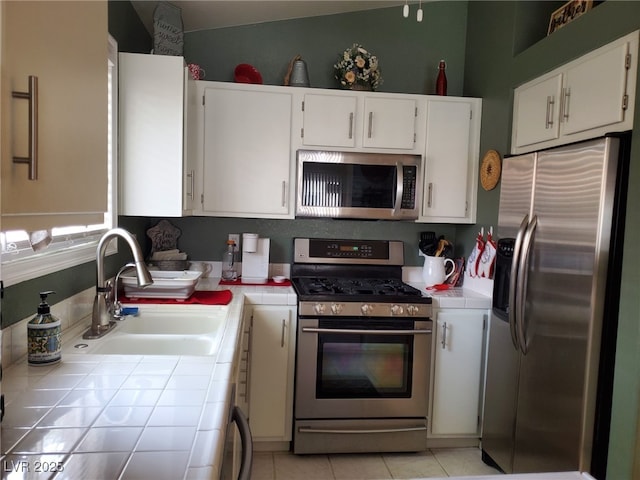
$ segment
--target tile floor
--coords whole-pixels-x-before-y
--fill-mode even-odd
[[[338,480],[409,479],[436,478],[452,476],[491,475],[500,472],[482,463],[481,452],[479,448],[454,448],[452,449],[434,449],[424,452],[400,454],[396,453],[386,454],[297,455],[284,452],[271,453],[263,452],[255,452],[251,480]]]

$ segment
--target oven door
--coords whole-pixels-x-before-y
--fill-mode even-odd
[[[327,319],[300,319],[298,337],[295,413],[296,419],[349,418],[405,418],[426,417],[430,369],[432,321],[426,320],[388,318],[333,318]]]

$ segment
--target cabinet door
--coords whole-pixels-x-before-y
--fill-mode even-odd
[[[478,435],[482,378],[482,361],[486,310],[451,309],[438,311],[436,319],[436,333],[434,349],[435,354],[431,432],[435,435]]]
[[[625,117],[625,97],[627,86],[627,70],[626,66],[629,42],[616,44],[593,57],[589,56],[585,61],[578,63],[567,70],[565,76],[564,101],[562,112],[562,134],[570,134],[618,123],[623,121]]]
[[[34,230],[56,226],[103,223],[107,204],[108,39],[107,24],[107,2],[17,2],[2,2],[2,129],[2,227],[7,230],[16,229]],[[28,100],[12,97],[12,91],[27,92],[29,75],[38,76],[38,120],[37,147],[38,153],[37,180],[29,180],[27,165],[13,164],[12,157],[28,157]]]
[[[222,216],[261,216],[286,217],[290,212],[290,202],[289,198],[292,94],[279,91],[265,91],[221,88],[205,88],[204,101],[204,181],[203,208],[206,213],[213,213]]]
[[[295,307],[258,305],[253,307],[251,322],[249,414],[249,421],[253,437],[257,440],[282,441],[291,441],[291,429],[293,413],[293,381],[295,350]]]
[[[553,76],[529,83],[516,89],[514,93],[514,104],[513,137],[512,142],[515,146],[520,147],[558,138],[560,129],[559,116],[561,99],[562,75],[558,74]]]
[[[477,117],[472,119],[475,99],[458,101],[438,100],[429,100],[427,110],[427,124],[425,162],[422,203],[421,221],[462,223],[475,221],[475,207],[477,163],[477,151],[479,147],[479,112],[475,112]]]
[[[355,139],[357,96],[342,96],[326,94],[307,94],[304,96],[302,145],[313,146],[352,147],[356,145]]]
[[[410,99],[400,99],[373,97],[364,97],[364,117],[363,146],[369,148],[414,149],[417,108],[416,100]]]
[[[141,216],[180,216],[192,207],[187,193],[191,188],[190,171],[185,172],[186,152],[186,106],[187,84],[192,83],[182,57],[159,55],[120,53],[119,58],[120,172],[120,213],[124,215]]]

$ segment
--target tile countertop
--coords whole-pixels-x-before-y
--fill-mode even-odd
[[[492,304],[492,300],[493,280],[482,279],[478,278],[472,278],[465,274],[463,281],[463,287],[457,287],[446,290],[442,290],[428,289],[422,279],[422,270],[418,268],[405,267],[403,274],[403,280],[410,285],[420,290],[424,296],[429,296],[433,298],[433,308],[447,308],[490,309]]]
[[[2,478],[113,479],[153,478],[159,480],[219,478],[231,392],[234,353],[241,340],[241,326],[243,303],[296,304],[296,297],[291,286],[223,286],[218,289],[231,289],[234,297],[229,305],[204,307],[227,311],[225,328],[218,353],[213,356],[123,355],[103,355],[72,353],[64,345],[62,362],[54,365],[33,367],[28,365],[25,358],[5,369],[2,386],[6,404],[6,412],[2,424]],[[63,336],[63,343],[82,333],[91,320],[87,320]],[[200,282],[198,289],[209,290],[205,280]]]

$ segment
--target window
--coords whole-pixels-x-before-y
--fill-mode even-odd
[[[108,163],[108,208],[102,224],[85,226],[54,228],[50,231],[51,242],[45,249],[34,251],[29,235],[26,231],[12,231],[0,232],[1,257],[3,282],[7,286],[87,262],[95,260],[98,241],[106,231],[117,224],[117,216],[116,188],[117,182],[117,144],[118,106],[117,84],[118,80],[117,59],[117,42],[109,35],[108,44]],[[117,251],[116,242],[109,243],[107,255]]]

